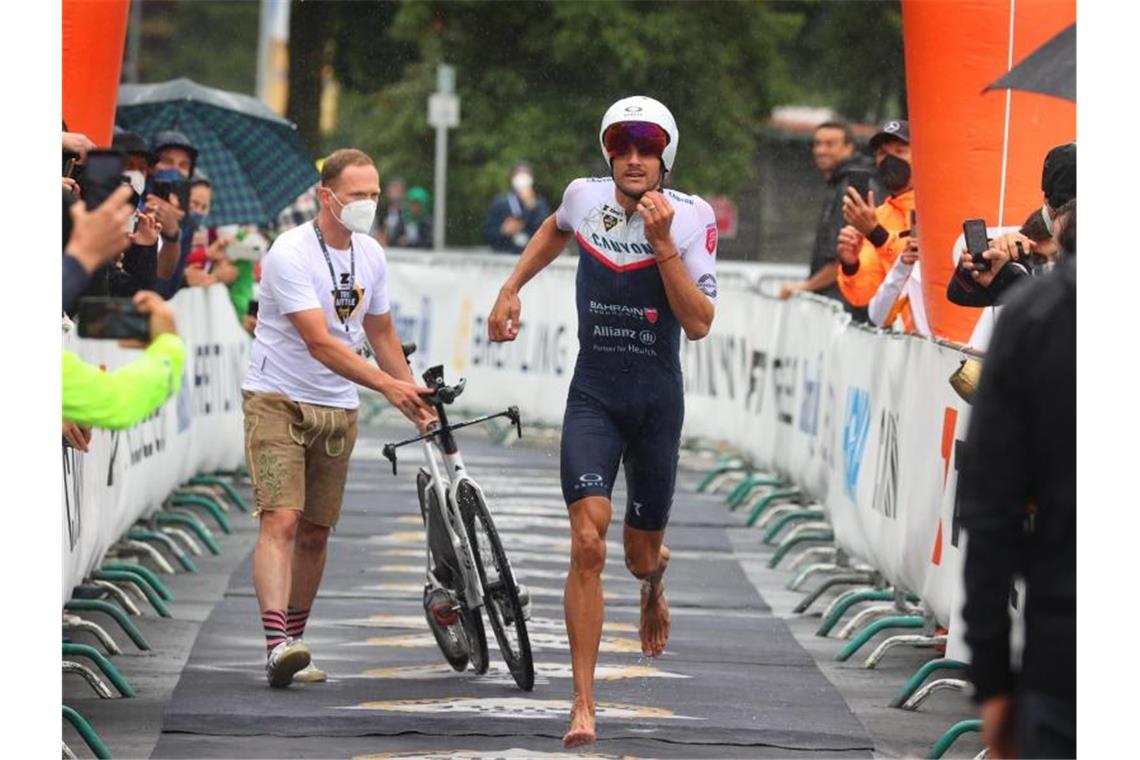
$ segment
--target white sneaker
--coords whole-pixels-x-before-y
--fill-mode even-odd
[[[280,688],[288,686],[292,681],[296,673],[309,666],[311,659],[311,652],[301,640],[286,639],[271,650],[267,658],[266,667],[267,679],[271,687]]]
[[[310,661],[308,665],[294,674],[292,680],[299,683],[321,683],[327,681],[327,673],[315,666],[310,655]],[[296,639],[297,643],[303,643],[301,639]]]

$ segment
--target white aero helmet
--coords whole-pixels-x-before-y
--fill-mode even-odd
[[[676,154],[679,137],[679,132],[673,116],[665,105],[653,98],[638,95],[624,98],[612,104],[603,116],[599,133],[599,140],[604,161],[609,165],[610,159],[605,147],[604,138],[606,130],[614,124],[624,122],[645,122],[657,125],[665,131],[669,139],[661,157],[665,171],[671,171]]]

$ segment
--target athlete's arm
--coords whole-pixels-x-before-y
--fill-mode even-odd
[[[353,382],[380,392],[410,420],[418,425],[426,422],[434,416],[429,406],[422,400],[421,395],[430,393],[429,389],[418,387],[409,381],[400,379],[370,364],[346,345],[330,335],[323,309],[311,309],[286,314],[306,345],[311,356],[335,373]]]
[[[512,340],[518,335],[521,304],[518,294],[524,285],[558,256],[568,243],[573,232],[558,228],[554,215],[550,215],[543,223],[528,243],[514,269],[501,288],[488,320],[488,335],[490,340],[498,342]]]
[[[664,194],[656,191],[649,191],[642,196],[637,208],[644,221],[647,240],[655,252],[658,266],[670,308],[680,323],[688,340],[699,340],[709,333],[715,314],[715,308],[711,300],[694,282],[671,235],[674,210]]]

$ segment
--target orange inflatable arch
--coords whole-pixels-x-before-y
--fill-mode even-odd
[[[966,344],[981,310],[957,307],[946,299],[946,289],[953,272],[952,250],[964,219],[982,217],[991,226],[1016,226],[1043,203],[1040,182],[1043,157],[1052,146],[1076,139],[1076,106],[1072,102],[1029,92],[994,90],[983,93],[983,89],[1076,19],[1076,0],[903,0],[905,63],[924,295],[931,329],[936,336]]]
[[[129,0],[62,0],[62,115],[70,130],[84,133],[99,146],[108,146],[111,140],[124,50],[129,4]]]

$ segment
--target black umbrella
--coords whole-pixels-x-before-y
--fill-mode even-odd
[[[986,87],[983,92],[993,89],[1012,89],[1040,93],[1076,102],[1076,26],[1074,22],[1021,61],[1003,76]]]
[[[198,164],[210,178],[215,192],[209,220],[214,224],[266,224],[274,220],[277,214],[317,181],[318,175],[313,161],[292,123],[280,117],[259,101],[249,96],[205,87],[185,78],[156,84],[120,86],[116,116],[118,125],[147,137],[161,130],[177,129],[185,133],[199,150]]]

